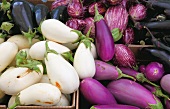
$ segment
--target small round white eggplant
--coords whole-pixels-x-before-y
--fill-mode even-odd
[[[0,38],[0,44],[4,42],[4,38]]]
[[[63,43],[62,45],[66,46],[67,47],[71,50],[73,50],[77,48],[78,47],[78,43],[72,44],[74,43]]]
[[[38,39],[34,39],[33,37],[32,42],[32,44],[29,44],[29,42],[27,38],[22,35],[13,35],[15,36],[11,36],[7,41],[16,43],[16,45],[17,45],[19,50],[27,48],[29,48],[35,43],[41,41]]]
[[[11,68],[5,71],[0,77],[0,89],[5,93],[9,95],[15,95],[21,91],[22,90],[34,84],[39,82],[42,77],[43,73],[43,66],[41,65],[37,65],[41,72],[37,72],[33,70],[31,70],[28,68],[21,67],[15,68]]]
[[[63,94],[62,93],[60,101],[57,103],[57,106],[70,106],[70,103],[66,96]]]
[[[60,101],[61,97],[61,93],[59,89],[51,84],[45,83],[39,83],[35,84],[23,90],[18,94],[17,95],[15,101],[15,102],[12,106],[11,105],[9,109],[14,109],[16,106],[21,105],[33,105],[50,106],[55,105]]]
[[[0,72],[1,72],[12,62],[16,55],[18,51],[18,48],[16,44],[12,42],[2,42],[4,43],[0,44]]]
[[[45,59],[44,58],[44,54],[45,56],[46,49],[45,45],[46,41],[41,41],[36,43],[30,48],[29,55],[30,55],[32,59],[41,60]],[[70,51],[71,50],[66,47],[62,45],[52,41],[48,41],[47,43],[48,43],[49,48],[54,50],[58,53],[62,53]]]
[[[97,53],[95,45],[92,43],[91,44],[91,52],[95,60],[96,58],[97,60]]]
[[[53,53],[48,53],[47,56],[47,58],[45,58],[45,63],[47,71],[47,74],[50,79],[51,83],[56,86],[60,89],[62,93],[69,94],[75,92],[78,88],[80,83],[78,75],[76,71],[73,66],[60,55],[57,55]]]
[[[96,69],[95,66],[95,62],[92,54],[89,47],[87,49],[84,43],[80,43],[80,45],[78,47],[74,56],[74,61],[73,63],[74,67],[76,70],[78,74],[80,79],[88,78],[89,77],[93,77],[95,74]]]
[[[60,43],[67,43],[71,42],[71,43],[75,41],[79,38],[78,34],[72,31],[73,29],[70,28],[60,21],[55,19],[50,19],[43,21],[41,27],[42,34],[49,40],[54,41]]]
[[[51,84],[49,77],[47,75],[43,75],[39,83],[47,83]]]

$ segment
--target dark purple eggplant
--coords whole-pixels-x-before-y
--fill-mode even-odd
[[[169,46],[170,46],[170,37],[169,36],[165,36],[163,39],[164,42]]]
[[[139,72],[144,73],[145,73],[145,70],[146,66],[144,65],[140,65],[139,68]]]
[[[84,20],[73,18],[69,20],[66,22],[66,25],[73,29],[81,31],[85,28],[86,24]]]
[[[51,7],[51,11],[52,10],[58,7],[59,6],[67,6],[70,1],[71,0],[56,0],[52,3]]]
[[[158,7],[166,9],[170,9],[170,1],[168,0],[142,0],[147,3],[148,6],[154,7]]]
[[[124,44],[131,44],[135,41],[134,40],[135,37],[133,28],[132,28],[129,27],[125,29],[122,41],[123,41]]]
[[[140,109],[140,108],[133,106],[127,105],[117,104],[113,104],[111,105],[95,105],[90,108],[91,109]]]
[[[161,63],[157,62],[151,62],[146,66],[144,75],[145,75],[148,80],[155,82],[161,79],[165,72],[164,69],[164,67]]]
[[[94,19],[95,23],[95,36],[96,46],[97,52],[100,58],[104,61],[110,61],[113,57],[115,52],[114,48],[115,44],[114,46],[114,40],[113,38],[110,30],[102,15],[100,15],[97,9],[97,7],[95,4],[95,15]]]
[[[131,67],[136,67],[136,59],[134,54],[131,49],[126,46],[127,45],[121,44],[115,44],[115,54],[113,60],[115,64],[115,65],[119,66],[128,67],[133,68]]]
[[[123,77],[130,78],[136,80],[134,78],[128,75],[122,73],[122,72],[119,68],[109,64],[105,62],[99,60],[95,60],[96,72],[94,76],[94,79],[99,80],[115,80]]]
[[[115,28],[119,28],[122,33],[124,32],[124,31],[127,27],[128,21],[128,17],[129,15],[125,7],[121,5],[117,5],[119,6],[115,6],[108,8],[105,14],[105,17],[104,17],[106,21],[106,22],[109,27],[111,31]]]
[[[87,34],[90,28],[92,28],[90,32],[90,36],[91,38],[95,38],[95,29],[94,18],[92,17],[88,17],[84,19],[84,20],[86,24],[86,25],[83,31],[83,34]]]
[[[82,94],[91,104],[95,105],[99,104],[97,105],[101,104],[100,105],[112,104],[116,104],[116,100],[115,99],[109,90],[99,82],[96,80],[92,78],[86,78],[82,80],[80,84],[80,91]]]
[[[68,4],[67,9],[67,11],[70,17],[77,18],[83,17],[84,12],[83,9],[83,5],[81,1],[79,0],[73,0]]]
[[[130,7],[129,12],[130,15],[133,20],[138,21],[145,19],[146,15],[147,9],[143,4],[137,4],[135,5]]]
[[[95,10],[94,6],[97,5],[99,13],[100,14],[102,14],[103,15],[106,11],[107,10],[104,4],[100,2],[95,2],[93,3],[89,6],[88,11],[90,14],[90,15],[94,16],[95,14]]]
[[[161,62],[161,64],[162,62],[166,70],[167,67],[169,70],[170,65],[170,61],[169,63],[170,58],[170,54],[166,51],[161,49],[149,47],[145,47],[140,50],[142,55],[147,55],[151,57],[155,57],[157,61],[159,59]]]
[[[118,102],[125,104],[136,106],[143,109],[149,108],[150,109],[163,109],[163,106],[159,99],[155,96],[148,90],[144,87],[136,82],[126,79],[118,79],[120,80],[113,81],[108,84],[107,87],[109,90],[111,92]]]
[[[49,11],[48,7],[46,5],[42,4],[37,4],[34,9],[35,16],[36,22],[38,25],[39,26],[42,21],[46,19],[47,19]]]
[[[18,26],[26,38],[28,38],[29,42],[30,43],[31,43],[32,39],[35,35],[36,34],[35,32],[33,33],[34,26],[33,21],[33,14],[30,7],[27,3],[20,1],[22,2],[14,2],[12,6],[12,16],[14,21]]]
[[[107,2],[111,5],[116,5],[120,3],[121,3],[122,0],[107,0]]]
[[[160,87],[155,87],[151,85],[147,84],[143,84],[144,88],[145,87],[152,93],[156,96],[158,97],[162,97],[166,99],[169,99],[169,96],[164,94],[163,93]]]
[[[166,99],[165,100],[165,107],[166,109],[170,109],[170,100]]]
[[[68,21],[69,16],[67,11],[67,7],[65,6],[58,6],[58,7],[52,10],[51,13],[51,17],[52,19],[56,19],[64,23],[66,23],[67,19]]]
[[[156,87],[160,87],[154,83],[150,82],[144,75],[143,73],[139,73],[138,71],[131,69],[133,68],[119,67],[119,68],[122,72],[122,73],[126,74],[130,76],[132,76],[137,79],[137,81],[141,82],[142,83],[146,82]]]
[[[16,2],[23,2],[27,3],[30,7],[32,11],[34,11],[35,5],[33,3],[29,2],[26,0],[13,0],[12,3],[12,4]]]
[[[160,82],[160,84],[163,90],[167,92],[169,95],[170,93],[170,81],[169,83],[170,74],[167,74],[163,76]]]

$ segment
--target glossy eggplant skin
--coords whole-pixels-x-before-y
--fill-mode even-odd
[[[153,7],[158,7],[166,9],[170,9],[170,1],[164,0],[142,0],[144,1],[149,5],[151,5]]]
[[[35,5],[33,3],[29,2],[26,0],[13,0],[12,4],[16,2],[23,2],[27,3],[30,7],[33,12]]]
[[[34,27],[33,22],[33,14],[30,7],[27,3],[21,1],[19,2],[14,2],[12,5],[12,16],[14,21],[19,27],[21,31],[28,32],[29,30],[33,30]]]
[[[41,25],[39,24],[48,17],[49,10],[47,6],[43,4],[37,4],[34,8],[35,17],[37,25]]]
[[[64,23],[66,23],[67,19],[68,21],[69,16],[67,11],[67,7],[65,6],[58,6],[58,7],[52,10],[51,13],[51,17],[52,19],[56,19]]]

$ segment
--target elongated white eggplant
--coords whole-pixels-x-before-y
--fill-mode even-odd
[[[16,55],[18,51],[18,48],[16,44],[12,42],[2,42],[4,43],[0,44],[0,72],[1,72],[12,62]]]
[[[17,45],[19,50],[27,48],[29,48],[35,43],[41,41],[38,39],[34,39],[33,37],[32,42],[30,45],[28,39],[22,35],[13,35],[15,36],[11,36],[7,41],[16,43],[16,45]]]
[[[95,66],[95,62],[92,54],[90,50],[90,47],[85,47],[87,46],[83,43],[79,43],[81,44],[79,45],[74,56],[74,61],[73,63],[74,67],[76,70],[78,74],[80,79],[83,79],[89,77],[93,77],[94,75],[96,70]]]
[[[70,30],[74,30],[70,28],[60,21],[55,19],[49,19],[44,21],[43,20],[41,27],[42,34],[49,40],[61,43],[67,43],[76,41],[79,37],[78,34]]]
[[[0,89],[5,93],[9,95],[15,95],[21,91],[22,90],[34,84],[39,82],[42,77],[43,73],[43,66],[41,65],[37,65],[39,68],[41,72],[37,72],[33,70],[31,70],[28,68],[21,67],[15,68],[9,68],[9,70],[5,71],[0,77]]]
[[[47,83],[51,84],[49,77],[47,75],[43,75],[39,83]]]
[[[57,103],[57,106],[70,106],[70,103],[66,96],[63,94],[62,93],[60,101]]]
[[[0,44],[4,42],[4,38],[0,38]]]
[[[62,45],[66,46],[67,47],[71,50],[73,50],[77,48],[78,47],[78,43],[72,44],[74,43],[63,43]]]
[[[18,93],[16,97],[15,102],[12,106],[9,107],[9,109],[14,109],[16,106],[21,105],[33,105],[50,106],[55,105],[59,102],[61,97],[61,93],[59,89],[51,84],[45,83],[39,83],[35,84],[23,90],[19,93]]]
[[[95,45],[92,43],[91,44],[91,52],[95,60],[96,58],[97,60],[97,53]]]
[[[30,55],[32,59],[41,60],[45,59],[44,58],[44,54],[45,56],[46,49],[45,45],[46,41],[41,41],[36,43],[30,48],[29,55]],[[52,41],[48,41],[47,43],[48,43],[49,48],[54,50],[58,53],[62,53],[70,51],[71,50],[66,47],[62,45]]]
[[[64,59],[61,55],[52,53],[48,53],[46,58],[45,59],[45,63],[47,71],[47,74],[50,79],[51,83],[56,86],[60,89],[62,93],[69,94],[75,92],[78,88],[80,83],[78,75],[76,71],[72,65]]]

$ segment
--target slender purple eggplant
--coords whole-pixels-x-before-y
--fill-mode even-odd
[[[106,11],[107,10],[105,5],[103,3],[99,2],[95,2],[93,3],[89,6],[88,11],[90,14],[90,15],[94,16],[95,14],[95,7],[94,9],[95,5],[97,5],[99,13],[100,14],[104,14]]]
[[[158,97],[162,97],[166,99],[169,99],[169,96],[164,94],[161,89],[160,87],[155,87],[151,85],[147,84],[143,84],[144,88],[145,87],[152,93],[156,96]]]
[[[116,5],[120,4],[122,0],[105,0],[111,5]]]
[[[67,6],[70,1],[71,0],[56,0],[52,3],[51,7],[51,11],[52,10],[58,7],[59,6]]]
[[[169,83],[170,74],[167,74],[163,76],[160,82],[161,86],[163,89],[165,91],[170,94],[170,81]]]
[[[124,44],[131,44],[135,41],[134,40],[135,37],[133,28],[129,27],[125,29],[122,41],[123,41]]]
[[[130,68],[138,66],[136,64],[136,59],[134,53],[131,51],[132,50],[125,45],[123,44],[115,44],[115,54],[113,60],[116,65],[126,67],[130,67]]]
[[[70,2],[69,3],[67,7],[67,11],[69,15],[70,16],[74,18],[78,18],[83,17],[83,11],[84,13],[83,9],[83,5],[81,1],[79,0],[73,0]]]
[[[96,46],[97,52],[99,56],[102,59],[100,60],[106,61],[110,61],[113,57],[115,52],[114,47],[115,47],[114,43],[114,39],[113,38],[110,30],[104,19],[102,15],[100,15],[97,9],[97,7],[95,4],[95,15],[94,19],[95,23],[95,36]]]
[[[113,105],[95,105],[90,108],[91,109],[139,109],[141,108],[129,105],[115,104],[111,104]]]
[[[96,72],[94,78],[94,79],[99,80],[115,80],[123,77],[130,78],[135,80],[134,77],[132,77],[122,73],[122,72],[119,68],[109,64],[105,62],[99,60],[95,60]]]
[[[108,8],[106,12],[104,17],[106,22],[109,27],[111,31],[115,28],[119,28],[122,33],[124,32],[124,31],[127,27],[128,21],[128,17],[129,15],[125,7],[121,5],[117,5],[119,6],[115,6]]]
[[[84,20],[80,19],[73,18],[69,20],[66,22],[66,25],[73,29],[81,31],[85,28],[86,24]]]
[[[146,82],[156,87],[160,87],[154,83],[150,82],[144,75],[143,73],[140,73],[135,70],[131,69],[133,68],[119,67],[120,70],[125,74],[132,76],[137,79],[137,81],[141,82],[142,83]]]
[[[164,67],[161,63],[157,62],[151,62],[146,66],[144,75],[145,75],[148,80],[155,82],[161,79],[164,74],[165,70],[164,72]]]
[[[147,10],[147,8],[142,4],[137,4],[135,5],[130,7],[129,12],[130,15],[133,20],[138,21],[143,20],[146,16],[147,12],[146,14]]]
[[[116,99],[118,101],[121,103],[131,105],[133,105],[143,109],[147,108],[152,109],[163,109],[163,106],[159,99],[155,96],[148,90],[144,87],[136,82],[126,79],[118,79],[120,80],[113,81],[108,84],[107,87],[109,90],[113,95]]]
[[[113,104],[117,104],[117,103],[115,99],[109,90],[99,82],[96,80],[92,78],[86,78],[82,80],[80,84],[80,90],[83,95],[91,104],[96,105],[98,104],[99,105]]]
[[[86,24],[86,25],[83,31],[83,34],[87,34],[90,28],[92,28],[90,32],[90,36],[91,38],[95,38],[95,29],[94,18],[92,17],[88,17],[84,19],[84,20]]]

